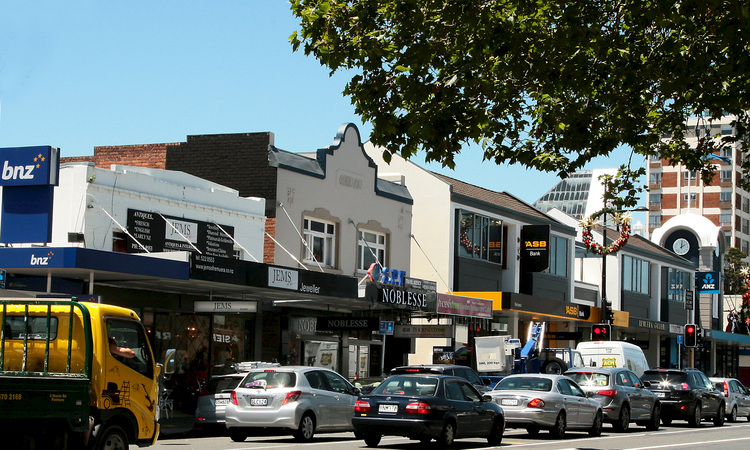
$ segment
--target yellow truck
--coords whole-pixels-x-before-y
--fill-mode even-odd
[[[126,308],[103,304],[79,302],[74,299],[6,299],[0,301],[3,328],[0,334],[0,427],[4,448],[102,450],[127,448],[131,444],[142,446],[154,445],[159,434],[158,377],[162,367],[156,364],[145,328],[136,313]]]

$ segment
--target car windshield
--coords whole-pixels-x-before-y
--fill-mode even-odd
[[[211,394],[215,394],[221,392],[225,390],[229,390],[233,389],[237,387],[242,378],[240,375],[235,377],[215,377],[211,378],[204,388],[204,392]]]
[[[610,376],[607,374],[588,372],[575,372],[571,373],[567,373],[566,375],[574,380],[578,384],[582,387],[593,386],[605,386],[609,385]]]
[[[260,372],[250,372],[241,383],[241,387],[250,388],[261,388],[265,389],[272,388],[279,388],[295,386],[296,382],[296,375],[294,372],[284,371],[267,370]]]
[[[416,396],[434,396],[437,388],[438,379],[431,377],[407,376],[392,376],[379,385],[372,393],[374,394],[393,395]]]
[[[546,392],[551,391],[552,385],[552,380],[548,378],[536,377],[506,377],[499,382],[495,387],[494,390],[521,390],[542,391]]]
[[[648,381],[652,383],[656,382],[660,384],[664,383],[673,385],[678,384],[687,383],[687,374],[681,372],[653,371],[646,371],[641,377],[641,381]]]

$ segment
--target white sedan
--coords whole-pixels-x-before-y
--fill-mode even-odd
[[[589,398],[575,382],[567,376],[547,374],[515,374],[503,378],[492,391],[485,393],[503,408],[507,428],[525,428],[530,435],[535,435],[542,429],[549,429],[554,438],[562,438],[567,430],[586,430],[592,437],[601,435],[603,415],[601,404]]]

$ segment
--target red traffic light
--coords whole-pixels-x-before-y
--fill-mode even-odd
[[[609,324],[597,324],[592,327],[592,333],[591,340],[610,340],[610,331],[611,329]]]
[[[684,330],[684,345],[687,347],[697,347],[697,324],[686,324]]]

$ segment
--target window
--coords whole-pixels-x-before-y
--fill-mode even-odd
[[[750,228],[750,220],[746,219],[741,219],[741,223],[742,233],[747,234]]]
[[[325,372],[321,372],[327,380],[331,390],[334,392],[348,394],[353,394],[353,390],[350,384],[339,375],[331,372]]]
[[[685,290],[688,289],[690,277],[687,272],[668,267],[667,275],[668,279],[668,288],[667,297],[669,300],[684,303],[685,299]]]
[[[720,182],[732,182],[732,171],[730,170],[724,170],[720,171]]]
[[[653,161],[660,161],[661,158],[659,154],[653,154],[651,155],[650,156],[650,160]]]
[[[110,347],[110,352],[114,358],[128,367],[148,378],[153,379],[153,368],[152,357],[143,325],[139,322],[130,320],[116,319],[107,319],[106,324],[107,331]],[[123,353],[122,349],[126,349],[127,353]]]
[[[567,276],[568,246],[569,240],[567,239],[552,235],[550,238],[549,268],[545,272],[565,277]]]
[[[689,193],[684,193],[683,196],[683,202],[687,203],[688,201],[688,195],[691,203],[695,202],[697,197],[697,195],[696,193],[692,193],[688,194]]]
[[[721,135],[724,136],[731,135],[733,134],[733,130],[731,126],[722,126],[721,129]]]
[[[729,147],[726,147],[722,148],[721,154],[723,157],[732,158],[733,156],[733,148]]]
[[[720,214],[719,219],[719,226],[731,226],[731,214]]]
[[[622,260],[623,264],[623,289],[627,291],[644,294],[649,294],[650,278],[650,263],[644,260],[625,255],[624,255]]]
[[[661,183],[662,175],[659,171],[659,173],[651,173],[650,176],[650,185],[660,185]]]
[[[386,236],[385,234],[364,230],[359,230],[358,253],[358,269],[361,271],[366,271],[372,263],[379,262],[384,266],[386,265]]]
[[[750,199],[746,198],[742,198],[742,211],[748,213],[746,212],[750,212]]]
[[[662,218],[661,214],[649,214],[649,225],[651,228],[655,228],[661,226],[661,222]]]
[[[484,260],[495,263],[502,263],[502,221],[478,214],[462,210],[459,211],[460,218],[459,231],[459,256],[464,257]]]
[[[303,261],[307,263],[315,263],[315,261],[327,267],[334,267],[335,261],[335,234],[336,226],[334,223],[308,218],[304,218],[304,237],[308,248],[305,251]]]
[[[684,171],[683,174],[683,179],[686,180],[690,179],[691,180],[695,180],[697,176],[697,172],[695,171]]]
[[[731,192],[720,192],[720,204],[731,204],[731,200],[732,194]]]
[[[661,194],[650,194],[649,199],[649,204],[650,206],[659,207],[661,204]]]

